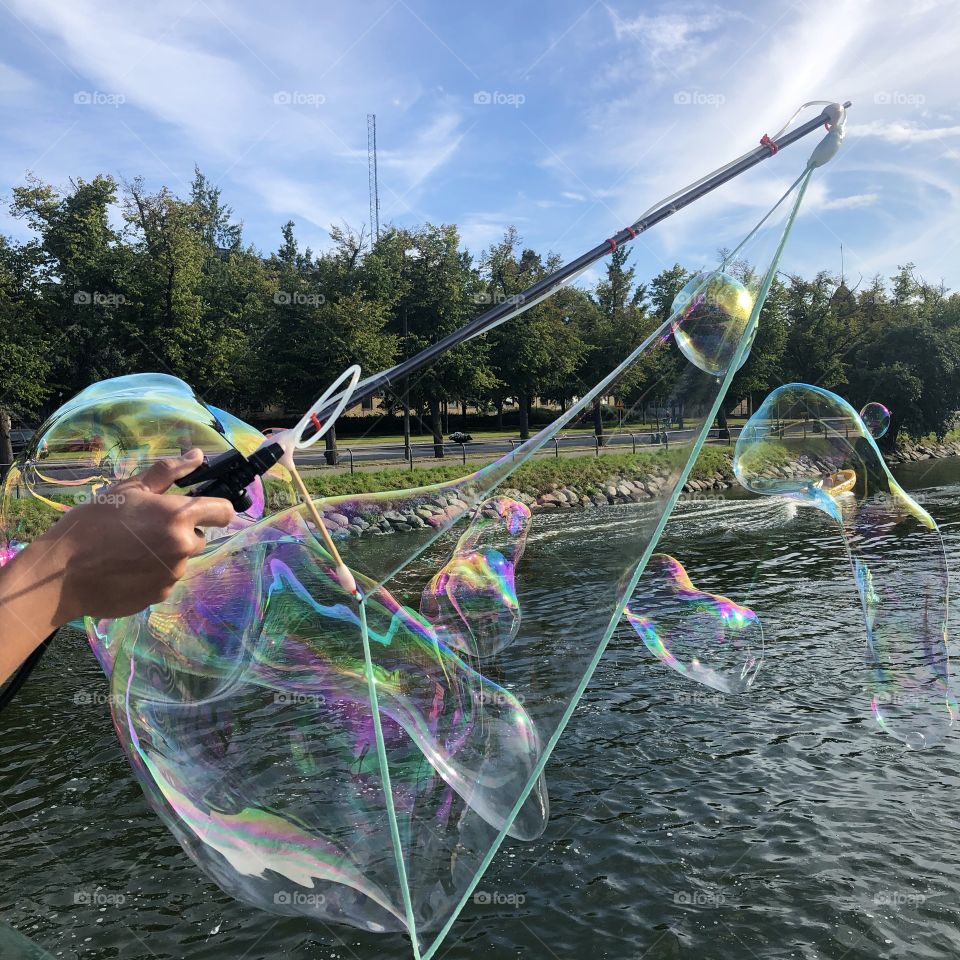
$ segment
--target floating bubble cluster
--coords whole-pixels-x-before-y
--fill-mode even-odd
[[[754,303],[754,295],[742,282],[724,272],[701,272],[691,278],[677,294],[670,309],[673,315],[672,329],[675,341],[688,360],[702,370],[715,376],[721,376],[726,372],[750,319]],[[742,366],[748,356],[745,352],[738,366]]]
[[[739,693],[751,687],[762,662],[763,634],[759,618],[753,611],[724,597],[703,592],[695,587],[679,560],[664,554],[654,554],[650,559],[634,593],[625,610],[625,616],[651,653],[667,666],[689,679],[726,693]]]
[[[879,439],[886,435],[889,429],[891,418],[890,410],[882,404],[877,402],[870,402],[862,408],[859,415],[873,439]]]
[[[824,511],[841,526],[851,560],[866,624],[869,685],[873,713],[881,725],[910,748],[922,748],[942,741],[957,714],[950,686],[946,641],[948,589],[948,573],[941,534],[933,518],[903,491],[889,472],[864,421],[846,401],[824,389],[802,384],[790,384],[773,391],[745,426],[737,442],[734,466],[739,483],[757,493],[783,496]],[[818,426],[814,432],[804,428],[811,420]]]

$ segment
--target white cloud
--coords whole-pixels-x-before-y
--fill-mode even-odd
[[[878,120],[863,124],[852,124],[849,129],[849,135],[853,137],[876,137],[893,144],[914,143],[922,143],[960,136],[960,126],[925,128],[912,121],[883,121]]]
[[[648,205],[756,144],[808,98],[834,96],[854,100],[846,143],[835,161],[816,174],[792,245],[816,268],[817,244],[843,243],[851,258],[891,273],[897,258],[936,262],[960,280],[950,249],[960,201],[948,187],[956,180],[958,118],[954,73],[960,28],[951,3],[847,0],[774,0],[762,5],[650,1],[613,10],[598,2],[573,22],[554,12],[529,19],[527,35],[504,33],[503,23],[426,0],[414,15],[390,0],[318,15],[301,0],[277,0],[270,13],[224,0],[172,0],[153,7],[110,0],[12,0],[14,41],[0,80],[11,113],[0,161],[4,182],[19,183],[28,167],[54,183],[103,171],[183,189],[196,160],[263,243],[274,243],[282,220],[292,216],[316,244],[330,223],[367,221],[366,112],[377,112],[382,220],[456,222],[475,252],[498,240],[508,223],[523,223],[529,244],[573,257],[634,218]],[[634,244],[640,277],[676,260],[699,259],[750,228],[800,170],[819,136],[814,134],[666,222]],[[475,90],[515,90],[518,68],[538,54],[537,69],[524,79],[522,110],[473,106]],[[75,106],[71,96],[80,90],[123,93],[127,102],[115,109]],[[323,102],[273,103],[276,92],[323,96]],[[711,94],[679,103],[676,92]]]
[[[412,141],[399,148],[378,150],[378,162],[380,166],[400,173],[407,185],[407,190],[413,190],[452,158],[463,139],[464,133],[461,127],[461,116],[453,110],[444,110],[427,126],[414,134]]]
[[[820,209],[826,210],[849,209],[874,205],[879,201],[880,197],[878,193],[866,193],[864,194],[857,194],[825,200],[820,206]]]
[[[20,95],[29,90],[34,86],[33,82],[27,75],[4,63],[0,62],[0,96]]]
[[[647,54],[650,66],[661,76],[676,77],[708,58],[720,42],[719,29],[736,16],[731,10],[713,7],[689,13],[673,12],[650,15],[640,14],[631,18],[624,18],[611,8],[610,12],[616,37],[620,41],[631,40],[640,44]]]

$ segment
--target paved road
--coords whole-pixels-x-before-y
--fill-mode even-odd
[[[299,464],[311,471],[333,469],[339,472],[406,466],[425,467],[436,463],[433,444],[429,442],[418,442],[411,445],[412,463],[407,460],[403,444],[392,441],[364,444],[352,447],[347,440],[338,445],[340,464],[335,468],[328,468],[323,449],[306,451],[298,459]],[[648,430],[607,432],[602,446],[598,448],[595,436],[585,431],[562,435],[544,445],[537,455],[541,457],[585,455],[598,452],[621,453],[651,451],[661,446],[654,433]],[[445,443],[445,455],[448,462],[488,462],[520,447],[518,439],[481,439],[463,444]],[[63,482],[81,480],[91,476],[89,460],[61,460],[44,464],[44,473],[55,482],[42,486],[52,491],[64,493]],[[694,432],[690,427],[682,430],[672,429],[667,432],[667,443],[689,440]],[[799,423],[786,425],[782,434],[787,437],[798,437],[810,432],[810,426]],[[710,430],[709,442],[723,444],[729,442],[719,438],[719,430]],[[734,427],[731,431],[731,444],[738,437],[740,428]]]

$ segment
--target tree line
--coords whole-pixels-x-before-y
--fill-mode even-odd
[[[489,305],[516,296],[559,264],[558,256],[526,248],[513,228],[476,258],[462,248],[455,224],[386,229],[376,240],[343,226],[331,228],[331,247],[319,254],[299,244],[292,221],[281,227],[278,249],[266,256],[244,240],[242,226],[216,187],[197,169],[188,197],[164,188],[151,193],[139,179],[121,186],[109,175],[71,182],[66,190],[32,179],[12,190],[11,214],[29,225],[31,238],[23,243],[0,236],[0,465],[9,461],[10,419],[39,418],[92,382],[121,374],[148,370],[171,373],[189,382],[205,400],[243,414],[274,409],[301,412],[334,376],[354,361],[372,373],[412,354],[465,323]],[[893,410],[892,433],[945,434],[960,403],[960,295],[925,281],[909,263],[888,280],[878,277],[851,287],[826,270],[811,278],[778,275],[771,288],[750,357],[733,382],[724,411],[792,380],[817,384],[842,394],[856,406],[877,399]],[[637,279],[625,247],[607,259],[605,275],[592,291],[569,286],[488,334],[456,348],[383,400],[390,410],[407,404],[427,422],[441,454],[443,406],[451,403],[503,412],[505,403],[518,406],[520,437],[528,437],[534,397],[566,405],[597,382],[669,314],[672,300],[691,274],[679,263],[645,282]],[[615,391],[629,405],[656,394],[676,358],[673,346],[636,365]],[[603,432],[603,411],[598,401],[593,412],[595,430]]]

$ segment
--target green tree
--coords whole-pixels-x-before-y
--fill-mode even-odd
[[[362,238],[346,230],[331,229],[335,248],[316,259],[310,250],[300,252],[291,222],[283,227],[283,245],[270,262],[274,291],[272,315],[264,330],[263,355],[267,375],[261,382],[262,398],[304,411],[345,368],[355,363],[372,373],[392,364],[396,350],[396,337],[386,329],[391,318],[390,304],[367,295],[361,270]],[[332,428],[325,436],[328,463],[337,463],[336,434]]]
[[[459,234],[453,225],[428,225],[403,234],[405,241],[402,276],[402,292],[393,309],[395,332],[406,331],[402,337],[405,356],[412,355],[457,329],[477,313],[478,285],[469,254],[459,249]],[[487,337],[481,337],[467,342],[449,351],[416,375],[409,385],[409,394],[414,403],[421,402],[427,407],[436,457],[443,457],[442,403],[476,394],[492,385],[493,379],[488,362],[491,345]]]
[[[787,292],[783,282],[774,278],[758,319],[758,328],[747,359],[742,368],[735,374],[718,416],[719,425],[722,430],[727,430],[727,413],[735,408],[746,398],[757,395],[763,396],[783,383],[783,369],[789,331],[787,311]],[[761,278],[755,276],[748,266],[739,270],[739,278],[751,289],[755,289]]]
[[[78,179],[65,194],[35,179],[14,189],[11,211],[15,217],[25,220],[38,236],[31,248],[36,282],[35,293],[44,328],[48,329],[53,360],[49,374],[58,388],[69,397],[93,382],[131,368],[123,334],[131,309],[126,291],[131,261],[130,252],[110,222],[109,209],[116,199],[116,183],[112,178],[99,176],[88,182]]]
[[[528,309],[498,328],[489,336],[493,369],[502,389],[497,392],[498,405],[502,405],[504,393],[515,398],[519,408],[521,440],[529,439],[529,412],[534,397],[551,393],[562,380],[572,380],[583,351],[574,312],[587,306],[578,290],[568,288],[558,292],[542,303]],[[483,276],[487,289],[484,299],[492,303],[499,303],[519,296],[523,290],[560,265],[556,257],[551,257],[546,262],[532,249],[520,249],[520,238],[512,226],[500,242],[487,250],[482,263]]]
[[[595,309],[583,311],[579,334],[586,347],[578,369],[578,377],[585,390],[591,388],[620,364],[641,341],[650,326],[646,303],[647,290],[645,286],[635,284],[635,268],[626,266],[629,252],[627,247],[618,247],[607,262],[606,276],[597,286],[592,299]],[[632,394],[641,381],[642,372],[638,364],[633,364],[612,388],[620,400]],[[594,432],[603,444],[602,397],[597,397],[593,404]]]
[[[0,236],[0,481],[4,477],[13,459],[10,431],[12,418],[24,416],[34,411],[52,391],[48,381],[51,368],[50,338],[43,319],[37,281],[38,276],[37,249],[35,245],[15,245]]]

